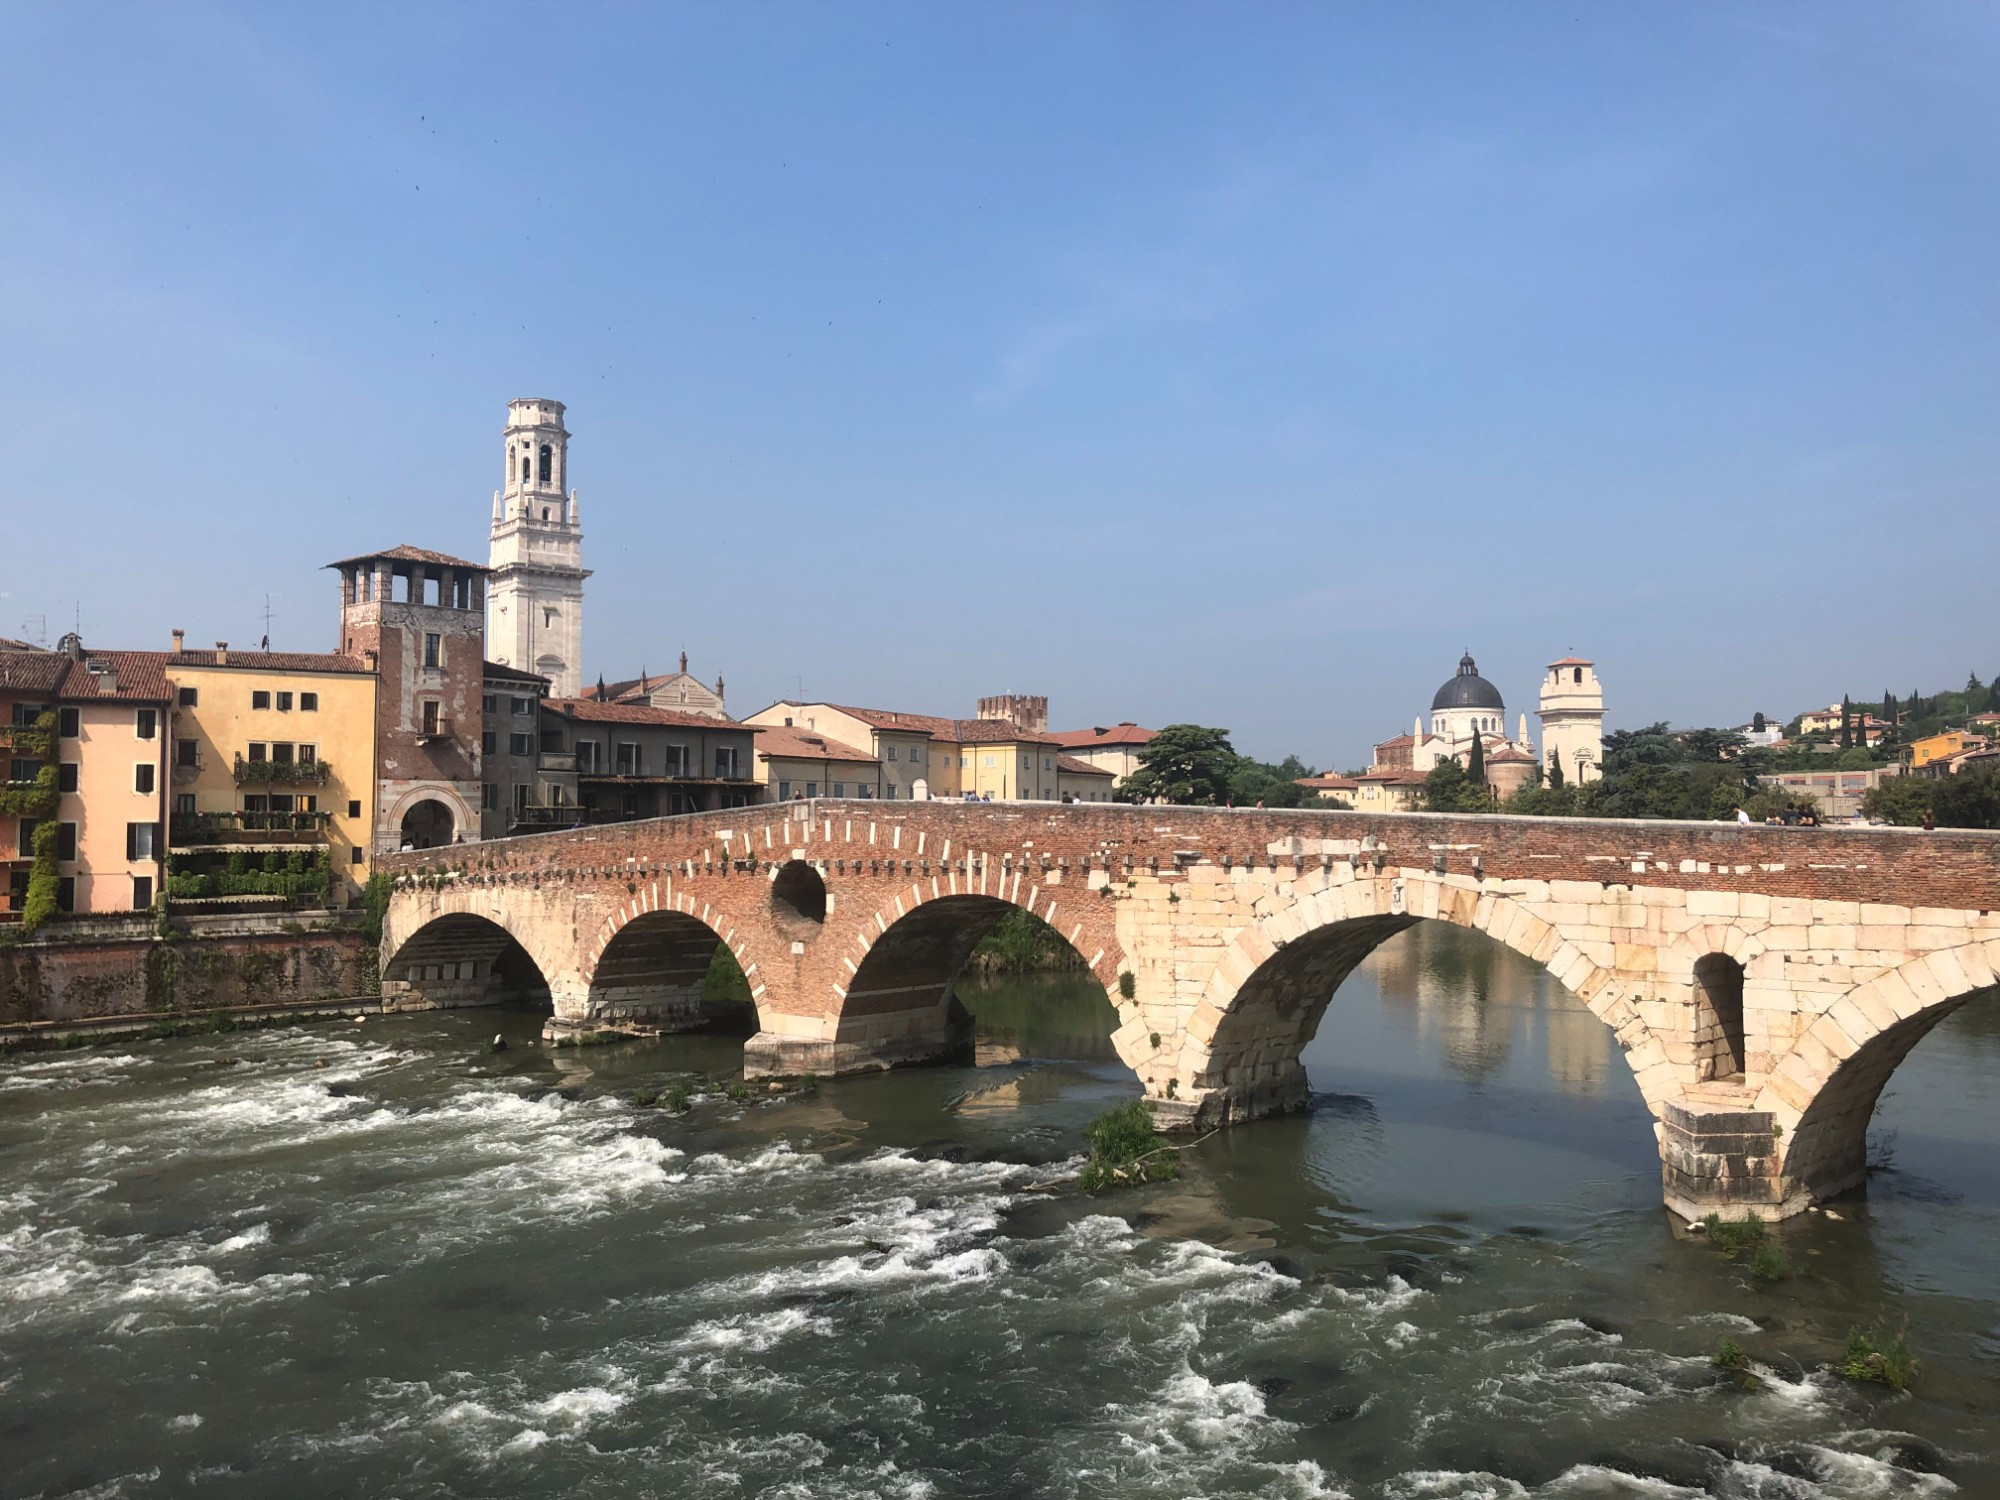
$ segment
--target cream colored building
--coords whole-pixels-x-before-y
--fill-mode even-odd
[[[1327,772],[1311,777],[1299,778],[1296,784],[1312,792],[1319,800],[1339,802],[1353,808],[1359,788],[1358,780],[1332,772]]]
[[[1109,772],[1114,780],[1114,786],[1140,769],[1141,754],[1156,732],[1126,720],[1115,725],[1052,733],[1051,737],[1060,745],[1065,754]]]
[[[590,689],[583,697],[607,702],[643,704],[650,707],[720,719],[728,718],[725,701],[725,682],[719,675],[712,688],[690,674],[687,655],[681,652],[679,671],[661,676],[642,674],[639,678],[610,683]]]
[[[802,798],[870,798],[880,796],[882,765],[873,754],[816,732],[780,726],[765,726],[756,738],[756,779],[766,787],[765,801],[789,801]]]
[[[1006,718],[950,719],[936,716],[831,704],[781,701],[747,718],[746,723],[814,732],[873,754],[880,765],[879,795],[887,799],[980,797],[1001,800],[1059,801],[1062,789],[1058,758],[1064,751],[1051,735],[1023,728]]]
[[[1541,686],[1539,710],[1543,739],[1541,765],[1546,769],[1560,763],[1565,780],[1571,784],[1598,779],[1602,754],[1603,694],[1591,661],[1571,656],[1549,664]]]
[[[1117,778],[1111,770],[1059,751],[1056,757],[1058,801],[1081,802],[1107,802],[1112,800]]]

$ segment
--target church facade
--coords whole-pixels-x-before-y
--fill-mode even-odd
[[[564,403],[543,398],[511,400],[503,433],[504,485],[495,495],[490,538],[487,642],[495,663],[549,679],[551,696],[565,698],[581,695],[583,583],[590,573],[581,565],[581,528],[577,492],[569,487]]]
[[[1601,750],[1602,694],[1591,662],[1569,656],[1546,667],[1538,708],[1544,746],[1539,753],[1530,735],[1526,714],[1519,715],[1515,737],[1506,733],[1506,707],[1500,689],[1481,675],[1469,651],[1434,695],[1428,718],[1418,715],[1410,732],[1376,744],[1368,778],[1394,777],[1412,787],[1448,758],[1468,766],[1475,741],[1481,745],[1488,783],[1502,801],[1533,780],[1538,767],[1553,776],[1545,757],[1559,761],[1563,780],[1572,783],[1596,778]]]

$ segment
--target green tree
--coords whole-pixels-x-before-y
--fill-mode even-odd
[[[1560,792],[1566,790],[1565,777],[1560,755],[1552,753],[1549,758],[1547,785],[1548,790]]]
[[[1939,779],[1936,783],[1934,820],[1940,827],[1987,829],[2000,828],[2000,773],[1993,770],[1977,771],[1966,770]]]
[[[1427,776],[1424,788],[1424,811],[1445,813],[1482,812],[1491,811],[1491,794],[1483,781],[1475,781],[1454,756],[1440,761]]]
[[[1886,777],[1863,795],[1862,808],[1863,816],[1900,826],[1917,826],[1933,812],[1938,781],[1927,777],[1904,775],[1891,778]]]
[[[1159,730],[1140,754],[1140,767],[1122,782],[1118,794],[1122,800],[1137,802],[1159,801],[1182,805],[1221,805],[1231,796],[1231,779],[1239,760],[1224,729],[1178,723]]]
[[[1473,738],[1466,769],[1467,780],[1480,787],[1487,786],[1485,753],[1483,746],[1483,735],[1475,731]]]

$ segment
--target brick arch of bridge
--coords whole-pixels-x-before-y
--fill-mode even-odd
[[[482,1004],[513,999],[546,1000],[556,1004],[568,966],[563,954],[548,952],[535,931],[509,918],[505,902],[489,891],[444,889],[419,898],[393,901],[385,918],[380,970],[385,986],[439,1006]]]
[[[696,896],[673,893],[670,882],[650,880],[634,889],[601,923],[583,949],[578,969],[584,986],[585,1015],[592,1019],[625,1019],[673,1025],[694,1024],[704,1018],[701,990],[718,942],[728,947],[748,982],[761,1027],[765,1022],[762,944],[727,912]]]
[[[1656,1114],[1683,1082],[1615,972],[1601,967],[1562,932],[1509,897],[1431,872],[1401,870],[1335,884],[1277,902],[1230,940],[1190,1018],[1171,1070],[1172,1094],[1205,1125],[1300,1108],[1309,1097],[1301,1057],[1335,991],[1357,965],[1385,939],[1424,920],[1437,920],[1484,934],[1549,971],[1615,1032],[1649,1107]],[[1702,933],[1699,938],[1749,948],[1748,936]],[[1149,1091],[1159,1095],[1168,1079],[1148,1076]]]
[[[837,943],[838,968],[815,1015],[788,1015],[753,1042],[750,1053],[755,1071],[841,1070],[864,1058],[871,1065],[895,1065],[962,1053],[972,1040],[970,1021],[955,1005],[952,990],[979,942],[1009,910],[1024,910],[1044,921],[1080,955],[1088,972],[1113,996],[1129,960],[1116,935],[1109,901],[1085,884],[1041,885],[1032,865],[990,867],[986,855],[968,877],[955,872],[910,881],[852,915],[839,898],[815,944]],[[812,1007],[815,997],[805,993],[793,1002]]]
[[[1866,1178],[1866,1131],[1887,1080],[1913,1049],[1937,1025],[1980,992],[1993,988],[2000,970],[2000,939],[1985,939],[1922,954],[1853,987],[1829,1006],[1775,1065],[1757,1100],[1757,1108],[1768,1110],[1784,1133],[1781,1170],[1784,1186],[1818,1201],[1859,1186]]]

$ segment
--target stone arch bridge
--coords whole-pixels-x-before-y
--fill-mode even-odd
[[[473,1004],[547,986],[554,1031],[632,1024],[670,1028],[702,1023],[701,982],[718,942],[727,943],[751,983],[758,1029],[745,1046],[747,1073],[835,1075],[962,1054],[970,1029],[950,990],[978,940],[1010,906],[1034,911],[1076,947],[1118,1011],[1115,1045],[1167,1125],[1234,1122],[1304,1106],[1308,1088],[1299,1056],[1341,980],[1381,941],[1423,919],[1474,928],[1545,967],[1615,1033],[1656,1123],[1667,1205],[1690,1219],[1715,1210],[1783,1217],[1865,1180],[1865,1129],[1885,1080],[1919,1039],[2000,970],[2000,836],[1985,833],[1773,828],[1691,823],[1159,807],[814,801],[604,826],[396,856],[382,949],[385,990],[421,1004]]]

